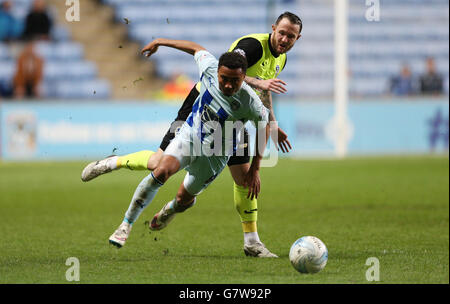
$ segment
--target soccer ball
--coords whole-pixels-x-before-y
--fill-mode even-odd
[[[319,239],[313,236],[305,236],[296,240],[292,245],[290,249],[289,256],[290,261],[293,267],[298,271],[302,273],[316,273],[322,270],[325,266],[327,262],[328,258],[328,251],[324,243]]]

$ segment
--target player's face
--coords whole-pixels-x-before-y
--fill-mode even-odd
[[[281,54],[288,52],[294,45],[295,43],[301,36],[299,32],[300,26],[296,24],[292,24],[287,18],[283,18],[277,25],[272,25],[272,31],[273,29],[271,40],[271,44],[273,49],[276,53]]]
[[[241,87],[244,80],[245,76],[241,68],[235,69],[231,69],[225,66],[221,66],[218,68],[218,72],[219,88],[225,96],[231,96],[235,94]]]

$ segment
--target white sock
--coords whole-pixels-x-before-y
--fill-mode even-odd
[[[244,232],[244,244],[249,244],[247,245],[253,244],[259,242],[260,242],[259,236],[257,232]]]
[[[159,189],[163,184],[157,180],[153,177],[153,173],[151,173],[146,177],[144,178],[138,186],[132,198],[131,202],[127,211],[125,215],[124,221],[130,224],[134,223],[138,218],[143,211],[151,202],[156,195]]]
[[[133,223],[131,223],[126,219],[125,218],[121,224],[121,227],[123,225],[127,226],[127,228],[131,227]]]
[[[109,168],[113,170],[117,169],[117,164],[118,156],[113,156],[115,157],[112,157],[107,160],[107,164]]]

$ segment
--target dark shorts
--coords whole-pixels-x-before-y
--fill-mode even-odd
[[[176,129],[180,121],[186,121],[186,120],[192,111],[193,104],[199,95],[199,93],[195,86],[194,86],[184,101],[175,119],[172,123],[170,129],[166,133],[160,145],[160,149],[164,151],[170,143],[173,138],[175,137],[175,133],[170,131]],[[238,145],[238,149],[242,149],[245,151],[240,151],[239,155],[244,155],[240,156],[235,155],[231,156],[228,162],[228,166],[244,164],[250,162],[249,148],[248,139],[248,133],[246,129],[244,129],[244,133],[243,142]]]

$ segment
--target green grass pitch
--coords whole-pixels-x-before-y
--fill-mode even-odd
[[[119,250],[108,244],[108,238],[121,222],[135,188],[146,173],[123,170],[106,175],[87,183],[81,182],[80,177],[84,162],[0,163],[0,218],[2,240],[0,244],[0,283],[75,283],[66,281],[66,260],[70,257],[77,257],[80,263],[80,283],[208,283],[226,284],[255,283],[294,284],[313,283],[374,284],[366,280],[366,259],[376,256],[380,266],[380,283],[449,283],[449,157],[399,157],[350,158],[343,160],[297,160],[281,159],[276,167],[261,169],[262,189],[259,200],[259,235],[268,248],[279,255],[280,259],[256,259],[245,256],[242,249],[243,239],[239,218],[233,207],[232,181],[228,169],[200,196],[195,207],[177,216],[165,230],[150,233],[145,224],[162,206],[174,196],[185,173],[179,173],[162,188],[153,202],[144,212],[135,225],[126,246]],[[290,264],[288,256],[290,246],[298,238],[306,235],[318,236],[327,246],[329,253],[328,264],[322,272],[312,275],[297,273]]]

